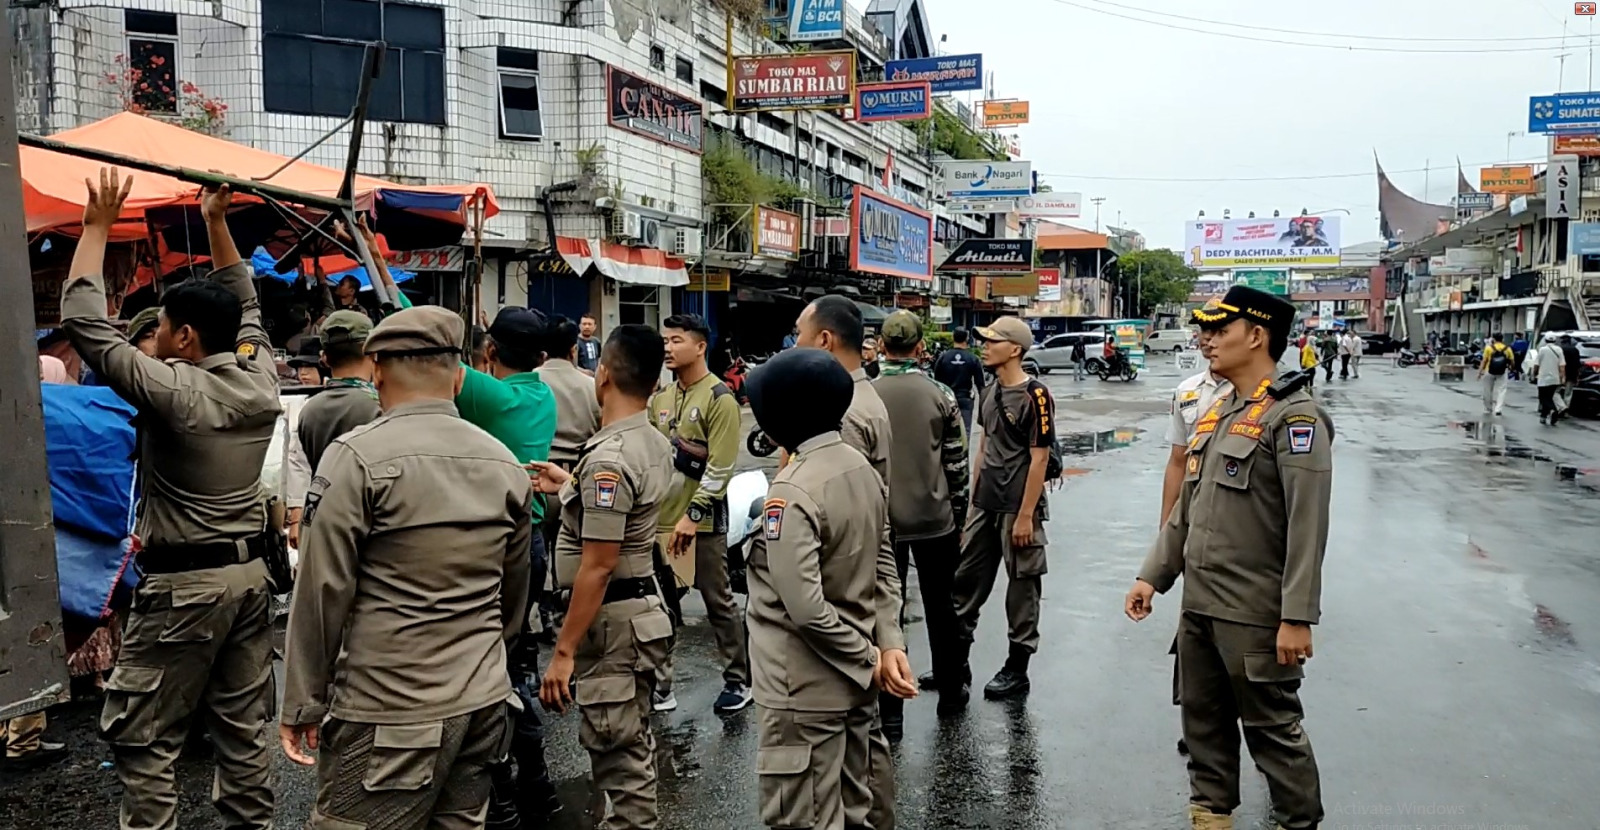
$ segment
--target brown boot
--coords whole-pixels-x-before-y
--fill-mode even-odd
[[[1198,805],[1190,804],[1189,809],[1192,830],[1233,830],[1233,822],[1231,815],[1220,815],[1212,813]]]

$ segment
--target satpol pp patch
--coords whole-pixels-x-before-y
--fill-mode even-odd
[[[763,522],[764,538],[769,541],[775,541],[779,539],[781,534],[781,525],[786,504],[784,499],[768,499],[764,505],[764,518]]]
[[[618,474],[607,471],[600,471],[592,475],[595,485],[595,507],[601,509],[611,509],[615,506],[618,486],[620,479]]]
[[[1314,425],[1290,425],[1288,429],[1289,447],[1291,454],[1311,454],[1314,445],[1316,428]]]

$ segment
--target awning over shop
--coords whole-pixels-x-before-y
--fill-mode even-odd
[[[53,139],[76,146],[112,152],[170,166],[219,172],[240,178],[263,180],[284,188],[327,197],[336,196],[343,178],[343,171],[303,161],[290,162],[286,156],[212,137],[152,118],[125,112],[76,129],[54,134]],[[64,230],[75,234],[87,196],[84,180],[98,180],[101,162],[25,145],[19,150],[28,231]],[[500,211],[491,189],[483,184],[437,185],[401,185],[373,177],[355,176],[354,199],[358,211],[390,211],[467,228],[470,205],[481,198],[486,218]],[[120,223],[113,230],[114,241],[146,238],[145,212],[154,208],[197,205],[200,187],[171,177],[138,172]],[[235,201],[252,201],[241,194]]]
[[[859,300],[853,300],[862,313],[864,325],[874,328],[881,327],[889,312],[879,306]]]
[[[685,261],[658,249],[633,247],[597,239],[557,237],[557,251],[577,275],[587,274],[591,266],[605,276],[622,283],[668,287],[677,287],[689,284]]]

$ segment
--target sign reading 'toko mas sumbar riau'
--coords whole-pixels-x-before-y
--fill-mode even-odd
[[[788,259],[797,258],[800,244],[801,217],[795,214],[760,205],[756,210],[757,234],[757,254]]]

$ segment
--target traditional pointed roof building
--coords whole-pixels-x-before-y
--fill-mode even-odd
[[[1375,154],[1379,194],[1380,232],[1388,242],[1411,242],[1440,233],[1442,225],[1447,227],[1455,214],[1454,206],[1431,204],[1411,197],[1395,186],[1384,171]],[[1458,192],[1470,192],[1470,186],[1458,168]]]

